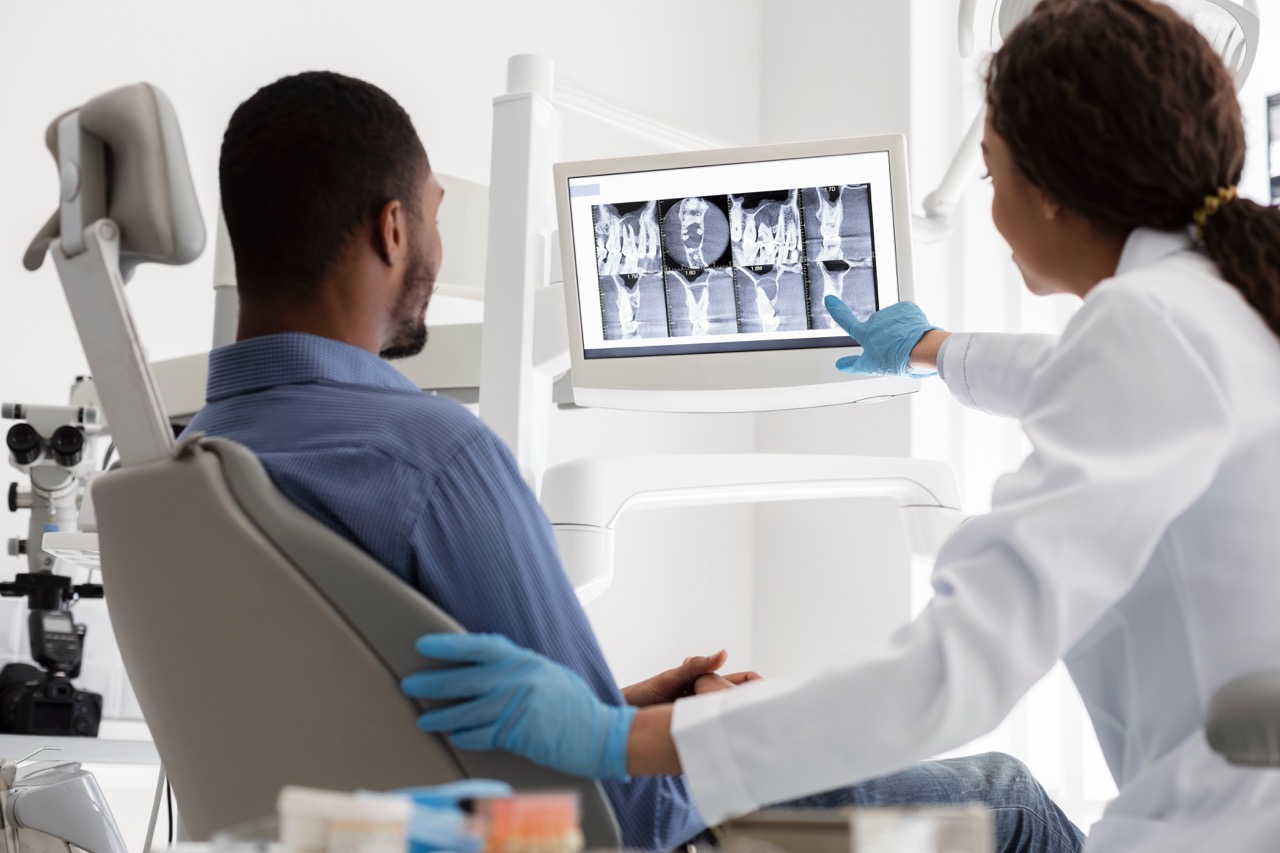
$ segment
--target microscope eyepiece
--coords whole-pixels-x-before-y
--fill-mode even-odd
[[[83,456],[83,449],[85,441],[84,433],[79,427],[64,425],[57,428],[53,433],[50,439],[50,444],[58,464],[68,468],[74,466],[80,462]]]
[[[24,422],[16,424],[9,429],[6,438],[6,444],[10,451],[15,464],[24,465],[34,462],[39,459],[43,451],[43,440],[33,427]]]

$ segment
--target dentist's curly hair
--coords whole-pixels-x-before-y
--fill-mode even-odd
[[[332,72],[308,72],[285,77],[260,89],[234,111],[223,138],[219,168],[222,207],[234,254],[239,291],[246,297],[305,296],[328,271],[357,230],[374,220],[389,201],[398,199],[411,215],[418,215],[420,185],[429,169],[426,153],[408,114],[391,96],[373,84]]]
[[[1245,136],[1234,80],[1218,55],[1192,24],[1170,7],[1152,0],[1043,0],[1013,32],[992,59],[987,75],[987,103],[993,128],[1003,137],[1019,170],[1052,199],[1105,231],[1123,235],[1138,227],[1172,230],[1187,229],[1207,198],[1239,183],[1245,158]],[[1204,224],[1203,247],[1227,281],[1235,285],[1280,337],[1280,211],[1238,197],[1222,205]]]

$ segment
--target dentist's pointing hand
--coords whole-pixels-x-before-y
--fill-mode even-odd
[[[504,636],[493,634],[433,634],[420,637],[414,648],[425,657],[461,664],[455,667],[416,673],[402,680],[402,690],[411,697],[461,702],[428,711],[417,719],[423,731],[448,733],[451,743],[463,749],[484,750],[500,749],[519,754],[539,764],[571,774],[593,778],[627,778],[627,742],[636,708],[628,706],[612,706],[602,702],[578,675],[562,665],[516,645]]]
[[[920,308],[912,302],[899,302],[871,314],[866,321],[860,321],[837,296],[827,295],[825,305],[830,315],[864,350],[861,355],[840,358],[835,366],[844,373],[878,376],[886,375],[923,376],[933,375],[936,370],[912,368],[913,351],[931,331],[941,331],[938,327],[931,325]],[[918,353],[926,364],[936,363],[937,346],[921,348],[930,350],[928,354]]]

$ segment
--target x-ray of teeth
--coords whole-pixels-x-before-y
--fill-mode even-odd
[[[666,297],[662,273],[601,276],[600,291],[604,340],[617,340],[649,338],[663,338],[668,336],[667,322]]]
[[[661,227],[663,240],[670,267],[689,269],[701,269],[729,264],[729,223],[725,198],[721,196],[691,197],[660,202]]]
[[[729,195],[729,226],[734,265],[739,266],[793,264],[801,262],[801,223],[798,191],[794,189],[767,193],[750,193],[739,195]]]
[[[859,320],[865,320],[876,308],[875,268],[870,262],[853,262],[838,260],[812,263],[808,264],[812,325],[814,329],[833,329],[838,328],[823,303],[827,295],[835,295],[847,305]]]
[[[623,204],[606,204],[593,206],[598,268],[600,275],[609,275],[660,272],[662,268],[661,249],[656,201]]]
[[[801,331],[808,328],[803,269],[798,265],[783,265],[743,267],[735,269],[739,330],[744,333]]]
[[[671,336],[701,336],[735,334],[738,330],[734,296],[734,273],[729,269],[669,270],[666,274],[668,322]]]
[[[811,262],[832,260],[869,261],[873,258],[870,186],[866,184],[806,188],[802,191],[807,259]]]

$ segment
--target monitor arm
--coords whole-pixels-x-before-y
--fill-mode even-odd
[[[985,102],[980,108],[960,144],[939,186],[925,197],[923,204],[924,215],[913,216],[913,230],[922,240],[932,242],[946,236],[951,227],[951,214],[974,178],[981,155],[980,143],[984,128],[986,113]]]
[[[912,555],[931,558],[948,535],[964,520],[954,474],[946,463],[906,458],[777,454],[691,454],[580,458],[547,469],[540,501],[553,527],[564,567],[582,602],[593,600],[610,584],[613,574],[616,523],[625,512],[636,509],[848,497],[887,497],[898,502]]]
[[[986,116],[985,100],[958,148],[939,186],[923,200],[924,215],[913,216],[914,233],[919,239],[929,242],[941,240],[951,229],[950,216],[974,176],[980,155],[979,145]],[[1217,8],[1235,24],[1235,28],[1216,26],[1209,17],[1188,16],[1218,53],[1234,76],[1238,91],[1242,88],[1249,75],[1257,54],[1261,27],[1257,0],[1204,0]],[[977,22],[976,0],[959,0],[958,37],[960,56],[967,59],[974,54]],[[1032,0],[1003,0],[997,6],[997,20],[1001,38],[1006,38],[1013,29],[1037,4]]]

